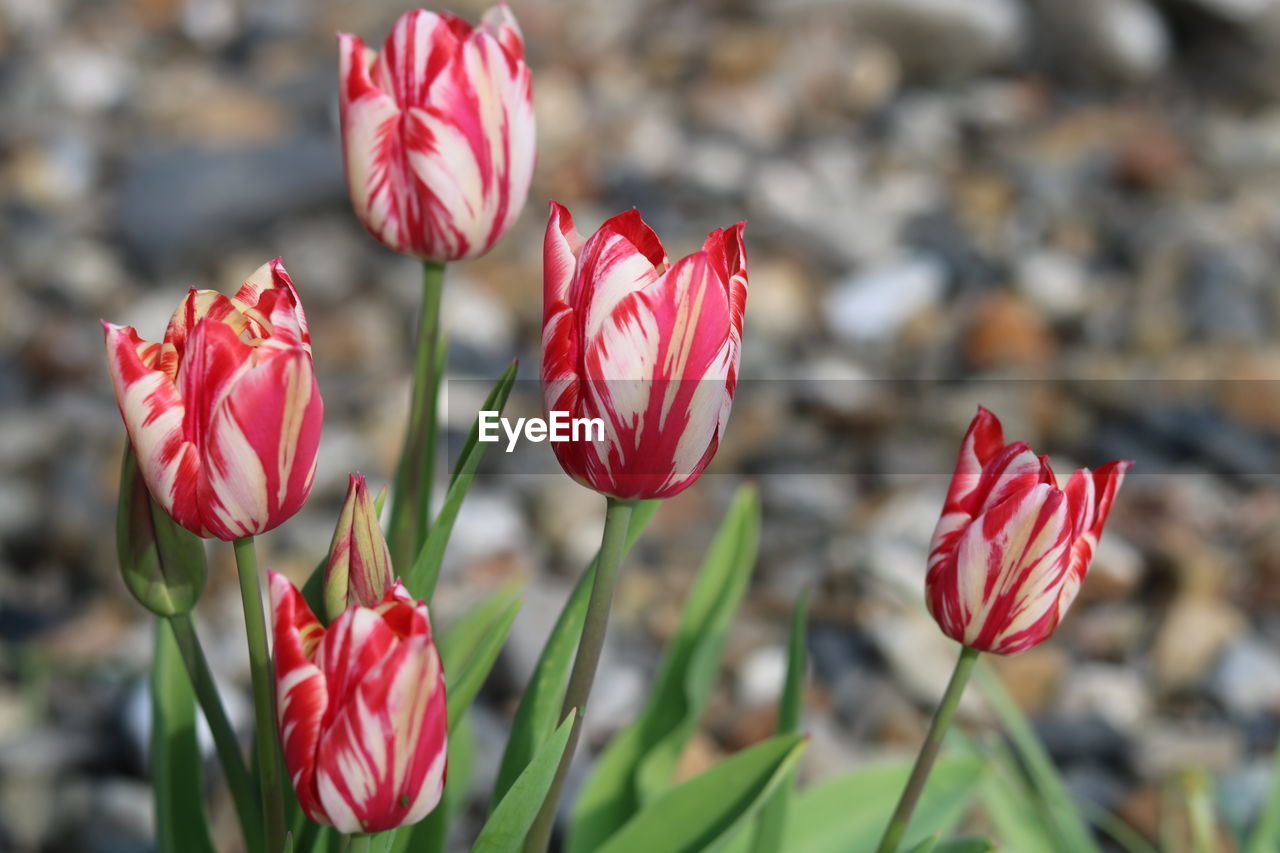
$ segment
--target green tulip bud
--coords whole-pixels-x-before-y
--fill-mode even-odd
[[[117,527],[117,552],[125,584],[140,603],[155,615],[167,617],[189,612],[195,605],[203,589],[207,570],[202,539],[181,527],[153,499],[138,467],[132,446],[127,442],[121,472]]]
[[[324,592],[325,609],[330,620],[335,619],[352,604],[368,607],[376,606],[393,583],[393,574],[389,550],[379,520],[379,501],[374,500],[362,475],[352,473],[347,494],[335,531],[325,569]]]

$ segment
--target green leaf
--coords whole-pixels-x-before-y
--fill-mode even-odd
[[[203,807],[202,763],[197,741],[194,693],[172,632],[164,621],[158,619],[155,623],[153,664],[151,674],[152,716],[150,761],[156,810],[157,840],[160,853],[214,853]]]
[[[910,773],[910,764],[896,762],[872,766],[804,790],[792,799],[783,849],[788,853],[843,853],[875,849]],[[904,845],[918,844],[933,834],[948,832],[964,817],[976,794],[977,783],[983,774],[983,761],[972,755],[946,755],[937,760],[912,819]]]
[[[509,585],[492,594],[444,631],[438,640],[447,687],[448,723],[451,731],[482,686],[499,654],[522,603],[517,587]]]
[[[479,415],[477,415],[457,462],[442,506],[413,565],[405,576],[408,589],[415,598],[430,601],[438,579],[446,546],[461,506],[488,444],[479,442]],[[512,389],[518,368],[518,361],[513,360],[504,372],[482,406],[482,410],[502,412]]]
[[[507,791],[484,825],[470,853],[505,853],[519,849],[540,809],[553,780],[566,746],[577,710],[570,712],[563,722],[537,750],[530,761]]]
[[[990,842],[980,838],[963,838],[941,841],[935,836],[926,839],[910,851],[910,853],[992,853],[995,849]]]
[[[684,608],[681,623],[667,650],[650,699],[638,718],[612,741],[599,760],[577,802],[568,853],[589,853],[669,786],[681,752],[700,719],[718,671],[723,644],[746,589],[759,544],[760,510],[758,497],[751,487],[743,487],[736,495],[698,573]]]
[[[1076,853],[1101,853],[1101,849],[1090,831],[1087,823],[1068,792],[1061,776],[1029,722],[1000,682],[995,673],[985,666],[979,666],[975,675],[985,698],[1008,735],[1027,770],[1033,790],[1043,802],[1060,849]]]
[[[997,837],[1018,853],[1056,853],[1059,849],[1047,816],[1038,797],[1030,788],[1015,760],[1003,745],[990,751],[988,762],[989,771],[981,785],[980,796],[984,811],[991,821]]]
[[[491,811],[502,801],[508,790],[557,727],[572,665],[583,626],[599,553],[579,579],[552,629],[519,704],[506,745],[490,802]],[[662,501],[653,500],[636,503],[630,518],[624,548],[624,558],[648,525]]]
[[[803,710],[804,688],[807,661],[806,648],[808,593],[804,592],[797,601],[793,613],[788,650],[788,663],[783,691],[779,701],[777,734],[798,734]],[[794,794],[794,773],[776,791],[762,810],[756,826],[753,847],[754,853],[782,853],[790,802]]]
[[[716,849],[746,824],[790,773],[808,741],[800,736],[778,736],[736,754],[709,770],[659,795],[597,848],[598,853],[699,853]]]

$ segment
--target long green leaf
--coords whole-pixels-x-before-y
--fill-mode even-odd
[[[1061,849],[1076,853],[1102,853],[1100,848],[1081,813],[1068,793],[1063,779],[1028,721],[997,677],[988,667],[978,666],[976,678],[986,699],[1008,735],[1028,772],[1033,789],[1044,802]]]
[[[516,587],[508,586],[491,595],[443,632],[439,644],[447,687],[448,723],[451,730],[456,725],[482,686],[499,655],[522,602]]]
[[[154,633],[154,656],[151,674],[152,716],[150,759],[155,800],[158,847],[162,853],[214,853],[203,806],[202,764],[197,741],[194,693],[175,640],[167,624],[157,618]]]
[[[577,801],[568,853],[589,853],[669,786],[681,753],[700,718],[717,675],[722,647],[747,586],[759,543],[760,509],[757,494],[748,486],[738,492],[708,552],[686,602],[679,629],[667,650],[649,701],[636,720],[613,740],[602,756]]]
[[[479,441],[479,416],[478,414],[457,461],[441,510],[431,525],[424,543],[406,577],[406,585],[415,598],[429,601],[432,597],[439,575],[445,550],[458,514],[487,446]],[[504,372],[482,406],[482,411],[502,411],[510,395],[518,368],[518,361],[514,359]]]
[[[471,849],[471,853],[506,853],[519,849],[535,818],[551,785],[568,740],[576,710],[573,710],[547,740],[540,745],[531,760],[508,789],[486,822]]]
[[[491,812],[502,801],[509,789],[542,746],[556,729],[578,641],[581,634],[596,567],[598,553],[575,586],[549,636],[522,697],[512,725],[490,801]],[[637,502],[630,518],[624,549],[624,558],[648,525],[661,502],[654,500]]]
[[[779,701],[777,733],[782,735],[799,733],[803,706],[805,674],[807,661],[806,646],[808,593],[804,592],[798,599],[794,609],[789,640],[787,672],[783,690]],[[754,853],[782,853],[789,808],[794,792],[794,773],[776,791],[762,810],[756,826],[753,847]]]
[[[1059,848],[1049,819],[1038,796],[1031,789],[1021,770],[1007,748],[1002,745],[988,752],[988,771],[981,785],[980,796],[984,811],[991,821],[996,835],[1012,850],[1022,853],[1059,853]]]
[[[873,850],[896,805],[897,800],[910,772],[910,765],[904,762],[870,767],[810,788],[793,799],[784,849],[789,853],[845,853],[852,850]],[[972,756],[946,756],[937,761],[913,816],[904,845],[916,844],[932,834],[949,832],[968,811],[976,794],[976,784],[983,774],[983,762]]]
[[[709,770],[659,795],[596,849],[600,853],[700,853],[717,849],[751,820],[766,800],[790,773],[808,741],[800,736],[777,736],[731,757]]]

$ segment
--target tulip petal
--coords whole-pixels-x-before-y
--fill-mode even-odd
[[[490,35],[500,43],[511,60],[522,60],[524,56],[524,46],[522,33],[514,15],[507,4],[503,2],[487,10],[482,17],[478,29]]]
[[[312,658],[325,632],[299,592],[287,578],[274,572],[268,572],[273,619],[273,653],[276,682],[277,713],[284,760],[301,807],[314,820],[323,823],[329,822],[314,790],[315,757],[322,721],[330,704],[324,676]]]
[[[185,437],[184,428],[187,412],[178,388],[169,372],[156,366],[173,358],[171,345],[144,342],[133,328],[104,323],[108,366],[117,401],[142,474],[152,494],[164,509],[182,526],[198,534],[203,534],[196,495],[200,459],[196,446]]]
[[[582,326],[578,333],[582,341],[589,342],[602,336],[602,325],[613,315],[625,298],[656,281],[665,268],[665,254],[654,261],[655,252],[661,252],[661,244],[653,245],[646,235],[653,234],[636,210],[630,210],[611,219],[584,242],[578,261],[577,272],[570,290],[569,301],[579,313]],[[627,378],[640,378],[640,374],[628,371]]]
[[[267,531],[297,512],[309,494],[314,476],[323,410],[310,355],[300,350],[282,351],[241,374],[212,413],[203,449],[202,464],[204,473],[199,494],[206,528],[217,538],[232,539]]]
[[[357,676],[323,736],[317,752],[316,789],[330,822],[341,832],[379,832],[419,820],[439,802],[443,787],[447,746],[444,692],[439,657],[429,639],[420,636],[396,642],[389,651],[381,645],[381,637],[390,631],[373,625],[366,632],[359,627],[353,631],[352,643],[374,644],[376,657],[358,644],[349,655],[345,670]],[[371,609],[347,611],[364,615],[354,622],[379,621]],[[372,665],[354,667],[355,659],[363,663],[372,659]]]
[[[1091,472],[1087,469],[1078,469],[1070,478],[1065,490],[1077,532],[1071,550],[1070,566],[1059,603],[1059,614],[1064,614],[1077,597],[1091,563],[1095,549],[1116,494],[1133,462],[1125,461],[1112,461]]]
[[[729,308],[724,284],[712,270],[703,251],[682,259],[654,284],[623,299],[603,325],[599,337],[590,338],[584,358],[585,374],[590,377],[583,408],[587,416],[604,418],[606,441],[597,447],[596,466],[612,480],[615,497],[669,496],[683,489],[699,475],[716,450],[728,396],[727,381],[730,369]]]
[[[947,635],[972,648],[1004,654],[1014,653],[1039,643],[1053,631],[1058,621],[1058,598],[1066,575],[1073,527],[1064,493],[1049,484],[1039,483],[987,510],[962,533],[952,554],[930,570],[927,586],[929,608]]]
[[[580,254],[584,244],[584,238],[576,231],[573,218],[567,208],[553,200],[550,204],[550,213],[544,240],[543,264],[544,290],[544,323],[570,306],[570,291]]]

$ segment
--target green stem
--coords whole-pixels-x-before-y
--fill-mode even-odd
[[[233,542],[246,625],[255,711],[255,743],[260,777],[262,806],[266,827],[267,849],[273,853],[282,850],[285,842],[285,827],[281,786],[282,780],[276,731],[272,666],[267,643],[267,631],[261,596],[253,537],[244,537]]]
[[[424,541],[429,524],[431,489],[434,467],[439,363],[443,361],[439,351],[440,329],[439,319],[445,269],[443,264],[426,261],[423,265],[423,291],[417,336],[414,378],[409,423],[396,476],[390,527],[392,565],[404,567],[411,565]]]
[[[554,825],[558,804],[580,736],[586,708],[605,638],[619,568],[625,548],[626,535],[634,504],[609,498],[596,575],[592,588],[581,636],[561,711],[561,721],[575,708],[578,712],[572,725],[568,742],[559,764],[552,784],[526,840],[525,853],[542,853],[548,849]]]
[[[348,843],[345,849],[350,853],[372,853],[373,847],[373,841],[375,836],[371,834],[360,834],[348,836]]]
[[[189,612],[168,617],[168,623],[180,652],[196,696],[211,730],[220,764],[231,793],[247,849],[252,853],[260,853],[263,849],[263,829],[261,813],[254,797],[254,782],[244,762],[236,735],[227,715]]]
[[[918,755],[907,784],[877,849],[877,853],[896,853],[906,831],[913,811],[924,788],[946,732],[962,697],[964,689],[980,653],[977,649],[966,647],[962,650],[944,694],[935,712],[925,740]]]

